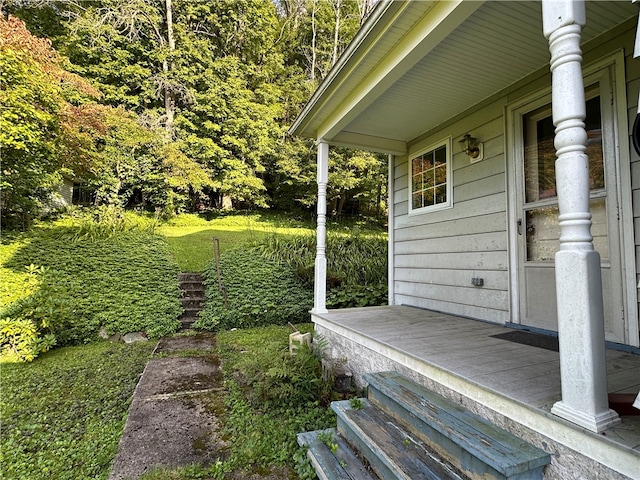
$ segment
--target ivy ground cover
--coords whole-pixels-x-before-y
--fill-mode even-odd
[[[117,448],[134,388],[156,342],[131,344],[99,342],[81,346],[60,348],[43,354],[32,363],[2,364],[2,394],[0,398],[0,415],[2,419],[2,439],[0,450],[0,476],[7,479],[22,480],[49,480],[106,479]]]
[[[145,227],[84,219],[80,224],[68,218],[61,221],[41,225],[23,233],[5,237],[0,248],[1,272],[3,283],[0,310],[0,341],[3,361],[30,360],[53,345],[61,346],[83,344],[97,339],[101,327],[109,334],[136,332],[144,332],[153,339],[176,331],[179,326],[178,317],[182,310],[177,275],[179,269],[169,254],[165,241]]]

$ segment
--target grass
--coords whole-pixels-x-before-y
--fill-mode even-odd
[[[284,215],[248,213],[250,214],[231,214],[211,219],[193,214],[182,214],[162,224],[155,231],[166,238],[170,252],[182,271],[197,272],[203,272],[207,262],[213,258],[214,253],[213,238],[218,238],[221,252],[245,243],[255,242],[272,234],[307,234],[314,231],[312,225],[307,221],[288,219]]]
[[[32,364],[2,364],[2,394],[0,398],[0,413],[2,420],[2,440],[0,450],[1,477],[17,480],[47,480],[53,478],[61,480],[92,479],[106,479],[119,442],[133,390],[154,347],[154,343],[118,344],[100,342],[84,346],[60,348],[42,355]]]
[[[2,444],[0,450],[0,477],[16,479],[105,479],[115,455],[133,390],[153,347],[152,343],[128,345],[99,342],[82,346],[59,348],[43,354],[30,364],[2,364],[2,393],[0,397],[0,415],[2,419]],[[144,480],[235,479],[266,475],[276,478],[296,478],[294,458],[303,458],[296,444],[296,433],[335,425],[333,416],[324,404],[307,395],[320,387],[311,371],[317,371],[317,358],[299,355],[297,360],[287,360],[289,327],[270,326],[250,329],[218,332],[217,346],[225,377],[224,408],[220,408],[220,398],[211,401],[222,420],[222,434],[231,441],[227,457],[209,468],[194,466],[150,473]],[[182,215],[157,227],[156,232],[163,236],[181,270],[202,271],[206,262],[212,258],[212,235],[220,237],[222,250],[275,235],[307,235],[313,231],[313,224],[272,214],[227,215],[209,220],[196,215]],[[1,259],[18,258],[63,270],[67,277],[77,276],[80,269],[96,274],[93,266],[77,266],[75,261],[92,259],[91,251],[71,252],[65,248],[34,243],[34,238],[28,234],[4,239],[0,249]],[[4,305],[14,303],[22,294],[27,274],[22,262],[1,265],[2,285],[0,297]],[[349,237],[353,232],[379,234],[382,229],[362,227],[356,223],[338,224],[329,221],[329,230]],[[124,267],[113,265],[118,258],[122,259],[125,251],[119,247],[112,258],[99,262],[114,273]],[[144,253],[154,265],[156,255],[165,256],[164,240]],[[88,239],[99,245],[101,232],[88,229]],[[120,290],[140,290],[141,284],[131,281]],[[89,276],[69,291],[96,282]],[[81,296],[88,303],[104,295],[93,293]],[[313,329],[310,323],[298,326],[302,332]],[[115,234],[112,245],[119,245]]]
[[[182,214],[164,222],[155,229],[156,233],[165,237],[170,251],[182,271],[203,272],[207,262],[213,258],[213,237],[219,238],[221,252],[248,243],[254,243],[269,237],[286,235],[295,236],[304,236],[315,235],[315,217],[299,218],[276,212],[265,211],[258,213],[253,212],[229,214],[212,218],[194,214]],[[329,220],[327,225],[328,231],[332,234],[350,236],[355,232],[359,235],[386,236],[386,230],[382,227],[357,219],[347,219],[343,220]]]

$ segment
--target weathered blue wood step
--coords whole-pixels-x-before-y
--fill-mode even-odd
[[[428,442],[457,467],[472,477],[481,477],[485,475],[490,478],[516,480],[524,480],[541,479],[544,466],[551,462],[549,454],[491,423],[459,405],[394,372],[380,372],[366,375],[368,386],[368,397],[372,404],[391,414],[406,426],[410,426],[420,438]]]
[[[311,461],[320,480],[378,480],[355,454],[351,448],[337,433],[335,428],[302,433],[298,434],[297,439],[299,446],[308,446],[307,456]],[[328,442],[333,448],[328,446]],[[326,442],[327,437],[330,441]]]
[[[356,449],[364,456],[378,476],[385,479],[412,480],[422,479],[429,480],[463,480],[467,478],[455,471],[454,467],[445,463],[434,452],[429,450],[424,443],[416,440],[410,431],[407,431],[392,418],[381,410],[374,407],[367,401],[362,399],[363,408],[354,409],[349,401],[332,402],[331,407],[338,415],[338,432]]]

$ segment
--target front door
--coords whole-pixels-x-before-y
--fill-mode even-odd
[[[522,108],[518,116],[520,134],[518,162],[517,213],[519,308],[521,324],[539,329],[557,331],[557,323],[554,256],[559,247],[558,202],[555,183],[555,149],[553,143],[554,129],[550,102],[546,98]],[[595,249],[600,253],[601,259],[606,340],[623,343],[625,330],[622,299],[621,254],[619,233],[613,123],[606,120],[613,118],[612,95],[608,73],[606,69],[588,84],[586,91],[586,128],[588,136],[587,152],[590,172],[590,206],[592,217],[591,232]]]

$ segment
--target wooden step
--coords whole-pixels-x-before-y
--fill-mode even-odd
[[[425,479],[430,480],[465,480],[469,479],[444,461],[423,442],[415,439],[413,433],[383,411],[373,406],[365,399],[361,399],[363,407],[355,410],[349,400],[334,402],[330,406],[336,413],[338,418],[337,429],[340,435],[362,455],[380,478],[403,480]]]
[[[394,372],[384,372],[365,375],[368,382],[368,398],[372,404],[394,417],[406,427],[410,428],[421,441],[427,442],[452,464],[473,478],[486,477],[500,479],[541,479],[543,467],[551,462],[549,454],[482,418],[463,407]]]
[[[337,433],[335,428],[298,434],[297,439],[299,445],[308,448],[307,455],[321,480],[375,480],[379,479],[363,463],[347,443]],[[326,442],[325,438],[330,438],[330,442]]]

